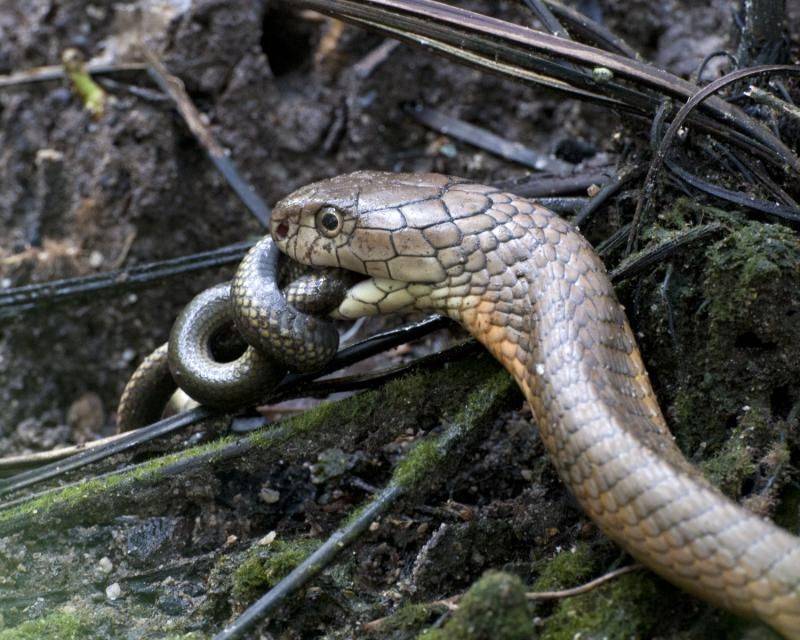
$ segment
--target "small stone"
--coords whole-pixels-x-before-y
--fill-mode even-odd
[[[111,584],[106,588],[105,593],[107,598],[112,601],[116,600],[121,596],[122,592],[121,587],[119,583],[116,582]]]
[[[597,195],[601,189],[599,185],[595,184],[591,184],[587,189],[587,194],[589,197],[593,197]]]
[[[592,78],[599,84],[610,82],[614,77],[613,71],[606,67],[599,66],[592,69]]]
[[[225,544],[228,546],[235,544],[238,540],[238,536],[232,534],[227,537]]]
[[[110,574],[113,569],[113,563],[108,557],[104,556],[98,561],[98,566],[101,571],[106,574]]]
[[[98,268],[102,265],[104,261],[104,257],[99,251],[95,250],[96,251],[92,251],[89,257],[89,265],[93,268]]]
[[[82,441],[99,431],[103,426],[105,421],[105,414],[102,400],[99,395],[93,392],[86,392],[71,404],[67,412],[67,423],[73,431],[78,433],[81,437]]]
[[[530,469],[524,468],[520,470],[520,473],[523,478],[524,479],[529,482],[533,479],[533,473]]]
[[[267,504],[273,504],[277,503],[280,499],[280,492],[276,490],[272,489],[268,487],[263,487],[259,493],[259,496],[262,501]]]
[[[258,544],[262,546],[268,546],[272,544],[277,537],[276,531],[271,531],[258,541]]]
[[[381,524],[377,521],[373,521],[369,526],[369,531],[372,532],[379,530]]]

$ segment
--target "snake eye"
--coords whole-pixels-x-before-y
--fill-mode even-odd
[[[343,224],[343,215],[339,210],[332,206],[325,206],[318,211],[316,215],[316,225],[318,230],[326,237],[334,237],[340,232]]]

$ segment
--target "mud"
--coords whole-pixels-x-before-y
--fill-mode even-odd
[[[97,479],[0,517],[0,638],[208,638],[287,572],[390,478],[392,470],[425,435],[450,421],[478,378],[495,369],[488,360],[455,364],[425,379],[413,378],[297,420],[302,438],[258,445],[240,459],[215,461],[221,424],[205,425],[193,432],[210,464],[169,476],[153,449],[101,469],[154,459],[147,468],[115,485]],[[329,21],[290,9],[290,3],[204,0],[112,5],[38,0],[25,9],[0,8],[0,75],[58,61],[65,47],[78,47],[88,56],[132,54],[138,25],[188,91],[243,174],[269,203],[312,180],[362,168],[453,173],[488,182],[525,175],[526,170],[423,128],[405,115],[403,104],[420,101],[542,151],[581,147],[609,153],[642,143],[648,133],[608,112],[468,69],[402,45],[366,79],[355,76],[352,66],[382,41],[378,36],[347,26],[331,51],[323,47],[333,30]],[[499,638],[546,637],[772,638],[768,629],[707,607],[646,572],[630,574],[584,596],[557,602],[526,602],[522,591],[570,588],[629,561],[581,513],[548,464],[530,416],[516,397],[511,408],[496,408],[481,435],[456,464],[441,466],[428,491],[400,504],[324,574],[253,632],[253,638]],[[792,230],[692,200],[658,201],[658,216],[644,234],[644,246],[692,223],[721,220],[726,231],[619,287],[664,411],[681,447],[727,493],[796,532],[799,526],[798,460],[800,243]],[[166,102],[129,93],[126,83],[154,90],[146,76],[133,74],[105,87],[112,98],[99,120],[92,117],[66,83],[54,82],[0,90],[0,285],[4,288],[139,264],[220,246],[262,233]],[[116,399],[137,362],[166,337],[177,311],[200,289],[230,277],[230,269],[218,269],[112,298],[99,298],[20,317],[0,327],[0,449],[4,455],[41,450],[113,433]],[[732,30],[729,3],[650,2],[580,2],[648,58],[680,74],[692,73],[703,56],[726,45]],[[628,193],[585,229],[591,240],[601,240],[628,218],[636,200]],[[466,2],[458,4],[522,23],[530,19],[518,2]],[[463,606],[453,615],[436,601],[467,591]]]

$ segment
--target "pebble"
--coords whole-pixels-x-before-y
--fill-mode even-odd
[[[271,531],[258,541],[258,544],[262,546],[268,546],[273,543],[277,535],[275,530]]]
[[[93,268],[97,268],[103,265],[104,259],[103,255],[98,251],[94,250],[96,251],[92,251],[89,257],[89,265]]]
[[[98,566],[101,571],[106,574],[110,574],[113,569],[113,563],[109,558],[104,556],[98,561]]]
[[[106,596],[109,600],[114,601],[120,597],[122,592],[119,583],[116,582],[109,585],[105,590]]]
[[[261,489],[259,495],[260,499],[267,504],[273,504],[277,503],[280,499],[280,492],[276,490],[266,487]]]

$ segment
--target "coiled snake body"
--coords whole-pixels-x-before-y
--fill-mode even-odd
[[[370,276],[351,288],[337,310],[343,318],[411,309],[435,310],[456,319],[481,341],[515,378],[532,408],[542,439],[558,472],[588,514],[603,531],[638,560],[683,589],[739,614],[759,617],[788,638],[800,638],[800,540],[724,497],[686,461],[668,431],[622,307],[618,304],[602,263],[589,245],[572,227],[553,213],[525,199],[488,187],[445,176],[360,172],[309,185],[286,197],[274,210],[270,229],[279,248],[297,261],[316,266],[340,267]]]

